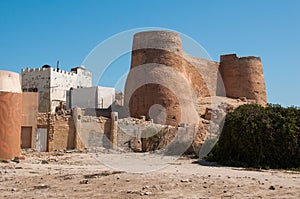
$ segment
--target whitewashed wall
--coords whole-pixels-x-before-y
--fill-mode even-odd
[[[71,108],[73,108],[76,106],[82,108],[101,108],[105,109],[107,108],[114,102],[115,98],[115,88],[97,86],[97,87],[80,88],[74,89],[71,92]]]

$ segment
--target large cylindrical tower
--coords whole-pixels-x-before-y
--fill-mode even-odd
[[[0,159],[9,160],[15,157],[19,157],[20,153],[20,143],[21,135],[20,137],[21,129],[22,107],[22,95],[20,82],[19,75],[13,72],[5,71],[0,70]]]
[[[182,47],[180,35],[179,33],[167,31],[148,31],[146,32],[141,32],[134,35],[132,56],[131,69],[126,82],[125,91],[125,101],[124,105],[128,107],[129,112],[131,117],[139,117],[144,115],[148,119],[153,119],[155,123],[166,124],[175,126],[183,122],[188,123],[198,123],[198,116],[193,103],[193,92],[188,79],[184,76],[185,70],[183,64]]]

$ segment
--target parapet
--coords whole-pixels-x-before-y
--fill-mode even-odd
[[[49,67],[42,67],[40,68],[29,68],[23,69],[21,70],[22,74],[30,73],[34,73],[44,71],[50,71],[48,70],[55,72],[68,75],[71,76],[75,75],[77,74],[72,71],[70,72],[67,71]]]
[[[180,34],[176,32],[166,31],[144,31],[146,32],[141,32],[137,33],[134,35],[133,46],[132,50],[145,49],[157,49],[164,50],[175,53],[182,52],[182,44],[180,36]]]

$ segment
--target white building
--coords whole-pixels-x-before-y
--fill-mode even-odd
[[[76,106],[82,108],[92,108],[105,109],[109,108],[110,104],[111,106],[115,100],[115,88],[106,87],[98,86],[94,86],[96,87],[81,88],[71,89],[70,92],[69,97],[67,101],[67,108],[73,108]]]
[[[67,91],[73,88],[92,87],[92,76],[90,72],[85,70],[83,66],[72,68],[70,72],[65,71],[54,68],[52,68],[48,65],[44,65],[42,68],[28,69],[22,69],[22,88],[23,92],[39,92],[39,112],[55,112],[55,108],[59,105],[60,102],[66,102],[67,95]]]

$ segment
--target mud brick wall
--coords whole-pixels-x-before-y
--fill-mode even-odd
[[[74,149],[76,145],[75,144],[75,134],[76,130],[75,129],[75,125],[72,117],[70,116],[57,117],[53,116],[52,118],[52,122],[49,127],[48,150],[50,151],[66,149]]]

